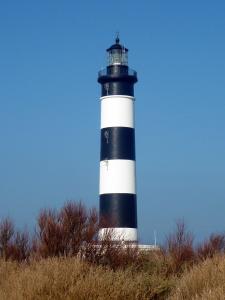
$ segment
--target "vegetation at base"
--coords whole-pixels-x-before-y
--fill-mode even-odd
[[[99,244],[98,240],[99,222],[96,209],[88,209],[80,202],[67,202],[60,210],[43,209],[37,219],[37,223],[34,236],[29,235],[27,231],[18,231],[10,219],[3,219],[0,223],[0,299],[29,299],[110,299],[146,299],[150,300],[165,299],[175,300],[190,299],[204,300],[225,299],[225,234],[213,234],[200,244],[194,246],[192,233],[188,231],[183,221],[177,221],[175,230],[167,236],[165,243],[159,250],[147,251],[140,251],[137,246],[113,242],[113,232],[109,230]]]
[[[225,299],[225,258],[224,254],[222,255],[217,255],[212,258],[209,258],[199,264],[194,265],[190,270],[185,270],[181,278],[177,282],[175,289],[173,290],[169,299],[172,300],[193,299],[198,300],[221,300]]]
[[[20,264],[2,261],[0,264],[0,299],[4,300],[9,299],[15,300],[30,299],[38,299],[42,300],[47,299],[80,299],[84,300],[89,299],[130,299],[155,299],[156,295],[162,293],[164,288],[171,284],[169,279],[164,279],[160,276],[155,274],[150,277],[148,273],[142,272],[136,272],[129,268],[123,270],[119,269],[115,271],[107,267],[91,265],[76,258],[54,258],[42,259],[39,261],[33,261],[29,264]]]

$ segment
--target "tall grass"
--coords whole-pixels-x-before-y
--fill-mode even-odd
[[[169,290],[168,288],[172,283],[172,279],[167,279],[155,274],[150,275],[144,272],[135,272],[131,269],[113,271],[109,267],[96,266],[88,264],[76,258],[51,258],[32,262],[28,265],[0,261],[0,270],[1,274],[0,287],[0,300],[27,300],[34,299],[41,300],[74,299],[78,300],[97,299],[119,299],[123,300],[128,299],[138,299],[142,300],[147,299],[163,299]]]
[[[189,300],[193,299],[198,300],[220,300],[225,299],[225,255],[216,255],[212,259],[208,259],[198,265],[196,265],[190,270],[185,272],[181,278],[177,283],[176,287],[169,299],[172,300]]]

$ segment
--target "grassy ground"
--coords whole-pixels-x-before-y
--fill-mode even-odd
[[[61,299],[75,299],[79,300],[96,299],[122,299],[120,300],[129,299],[158,299],[181,300],[185,299],[190,300],[212,300],[216,299],[220,300],[225,299],[225,255],[218,255],[211,259],[208,259],[199,264],[195,265],[178,276],[171,274],[166,276],[161,265],[157,266],[162,269],[157,269],[156,265],[149,269],[151,262],[145,270],[138,271],[131,268],[121,269],[114,271],[106,267],[91,265],[74,258],[55,258],[43,259],[39,261],[34,261],[28,264],[22,263],[0,261],[0,300],[28,300],[35,299],[39,300],[52,299],[56,300]]]
[[[1,261],[0,266],[0,299],[4,300],[41,299],[75,299],[79,300],[96,299],[130,299],[164,299],[163,295],[166,294],[170,286],[174,285],[174,280],[171,278],[169,279],[155,273],[141,272],[135,271],[130,268],[123,270],[112,271],[111,269],[105,267],[89,265],[74,258],[54,258],[50,259],[44,259],[38,262],[34,261],[28,265]],[[162,298],[157,297],[161,294]]]
[[[189,271],[185,271],[181,278],[177,282],[175,289],[172,292],[172,296],[168,299],[175,300],[191,299],[200,300],[221,300],[225,299],[225,256],[218,255],[211,259],[207,259],[202,264],[196,265]]]

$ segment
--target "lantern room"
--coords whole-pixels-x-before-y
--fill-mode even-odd
[[[117,65],[123,65],[127,66],[128,64],[128,49],[121,45],[120,42],[119,38],[117,36],[115,43],[111,47],[107,49],[108,55],[108,66]]]

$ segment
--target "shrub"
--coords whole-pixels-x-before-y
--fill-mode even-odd
[[[24,232],[17,231],[13,238],[13,240],[8,249],[8,259],[15,260],[19,262],[25,261],[25,260],[29,259],[31,252],[31,247],[30,243],[29,236],[28,232],[24,231]]]
[[[181,272],[184,266],[190,265],[194,263],[195,259],[195,252],[193,246],[193,234],[187,230],[184,222],[179,220],[176,224],[176,228],[174,232],[168,235],[166,239],[166,244],[163,250],[164,255],[165,259],[168,264],[168,272],[177,273]]]
[[[15,231],[13,222],[8,218],[1,220],[0,227],[0,257],[4,259],[5,260],[15,260],[20,261],[20,262],[29,258],[31,251],[30,243],[29,239],[29,235],[27,231]]]
[[[137,246],[126,244],[121,241],[115,241],[113,235],[113,229],[109,229],[105,231],[105,235],[101,237],[101,241],[98,241],[97,238],[87,241],[83,243],[78,254],[80,258],[86,261],[97,265],[108,266],[112,269],[115,270],[119,268],[125,268],[128,266],[134,266],[138,267],[138,264],[140,264],[140,257],[139,252]]]
[[[99,225],[98,222],[98,215],[96,209],[92,209],[88,210],[81,202],[67,202],[59,211],[49,210],[42,210],[38,217],[38,226],[36,232],[36,238],[33,244],[33,250],[36,254],[37,257],[43,257],[43,258],[59,256],[78,256],[86,261],[100,265],[109,266],[113,269],[124,268],[131,264],[137,267],[140,263],[138,248],[134,246],[126,245],[120,241],[115,242],[113,236],[113,230],[110,229],[106,231],[100,242],[98,240]]]
[[[35,242],[35,247],[32,248],[36,250],[38,255],[42,257],[46,257],[59,256],[64,254],[63,241],[63,234],[62,229],[60,223],[59,217],[57,212],[49,209],[49,210],[46,209],[41,211],[38,217],[38,222],[36,234],[37,234]]]
[[[73,202],[67,202],[64,206],[59,213],[59,219],[62,227],[64,247],[66,255],[76,255],[87,245],[85,244],[91,243],[96,240],[98,232],[98,218],[97,211],[94,209],[87,210],[87,209],[81,202],[77,203]]]
[[[41,211],[38,217],[38,224],[36,232],[35,248],[39,256],[43,257],[64,256],[62,255],[68,256],[77,255],[82,249],[86,243],[90,243],[95,240],[98,230],[98,221],[96,209],[87,210],[85,206],[80,201],[79,203],[73,202],[67,202],[61,209],[60,211],[55,211],[50,209]]]
[[[14,234],[14,224],[8,217],[0,222],[0,256],[5,259],[8,259],[9,253],[9,248],[11,244],[12,238]]]
[[[199,245],[198,246],[196,250],[197,254],[197,256],[200,260],[204,260],[208,258],[212,258],[215,254],[224,253],[225,249],[225,238],[224,234],[211,234],[211,236],[205,241]]]

